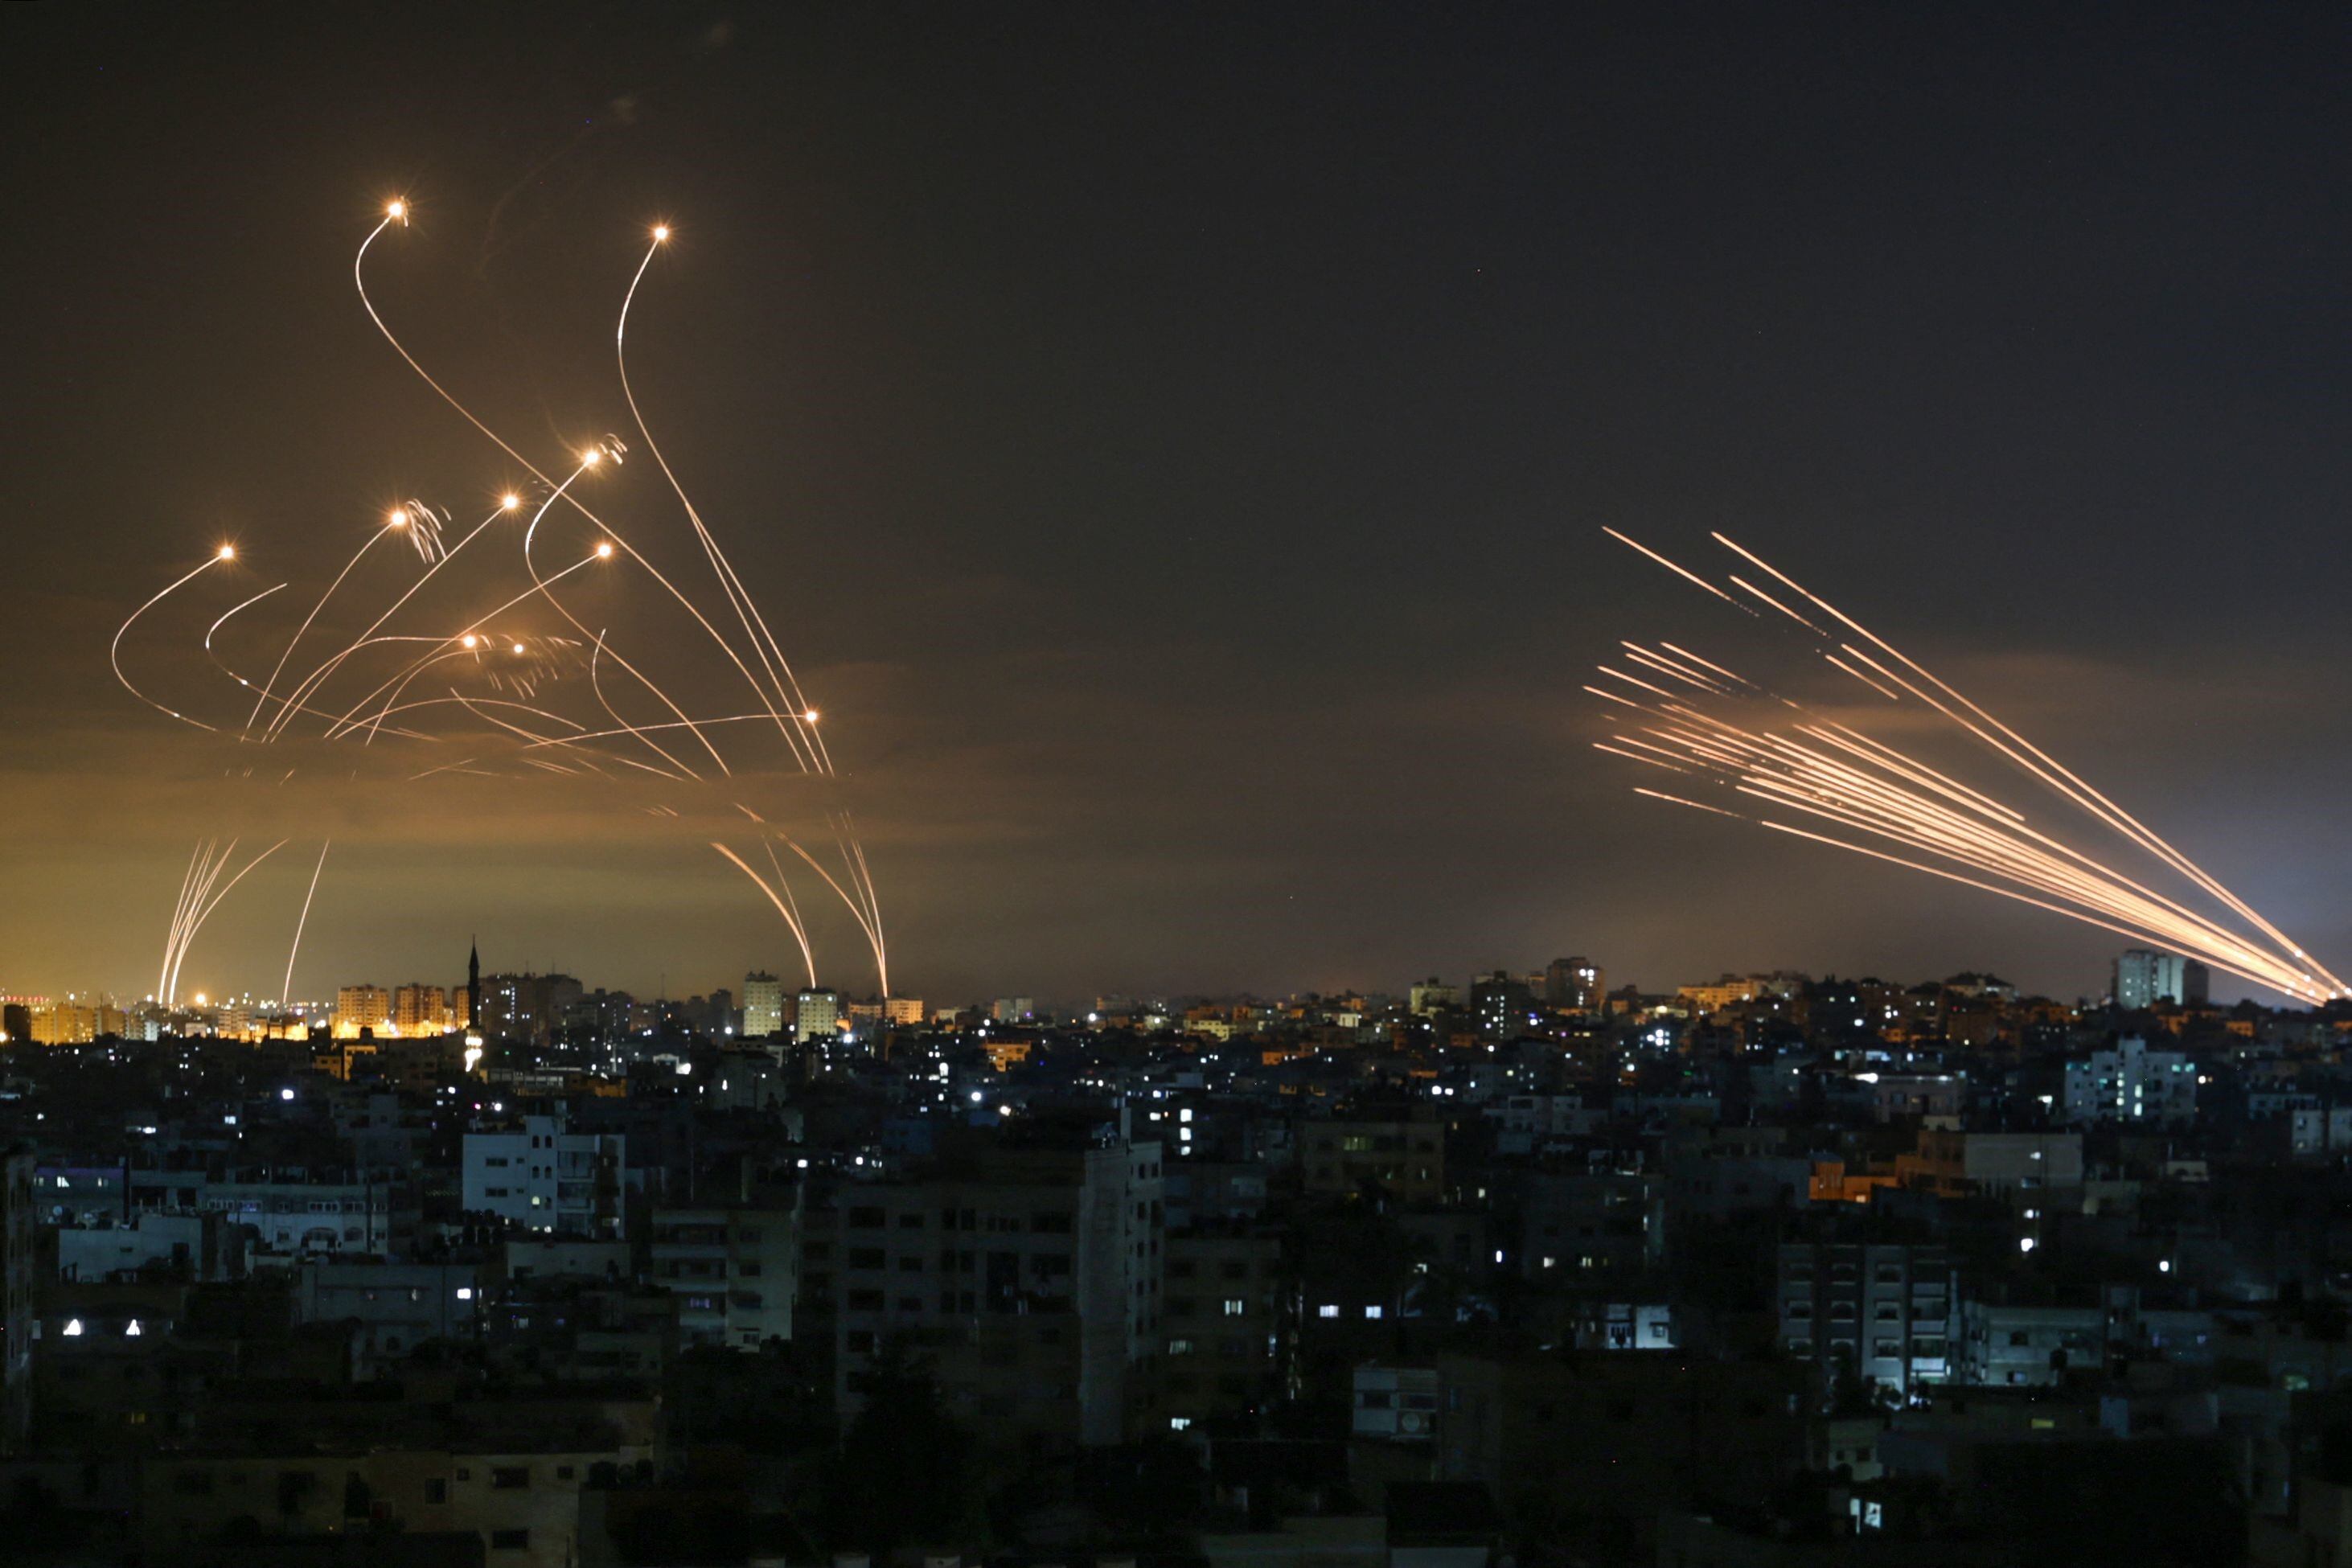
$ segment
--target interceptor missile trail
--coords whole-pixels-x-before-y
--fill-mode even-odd
[[[438,777],[602,779],[606,784],[709,784],[756,763],[774,772],[780,752],[815,791],[841,863],[836,873],[779,829],[762,831],[773,880],[731,851],[721,851],[761,885],[785,921],[814,984],[813,945],[775,846],[787,845],[840,897],[870,948],[882,990],[888,991],[888,953],[876,880],[813,704],[759,605],[656,440],[629,378],[627,334],[634,303],[671,230],[659,225],[622,294],[614,331],[615,369],[633,424],[682,513],[727,607],[706,609],[583,499],[585,475],[618,469],[626,447],[612,435],[576,447],[560,481],[493,429],[404,346],[369,295],[365,263],[388,228],[407,228],[414,212],[405,197],[386,202],[352,258],[352,284],[372,325],[425,385],[539,488],[509,469],[491,511],[451,544],[448,510],[415,499],[394,502],[295,618],[276,584],[230,606],[203,631],[205,657],[239,688],[242,713],[201,717],[133,682],[121,651],[142,616],[237,552],[228,544],[136,607],[115,631],[109,656],[119,682],[139,700],[179,721],[256,746],[349,742],[354,781],[377,740],[431,748],[437,757],[401,757],[379,776],[402,785]],[[655,604],[682,611],[708,639],[658,640],[653,661],[606,625],[592,629],[581,617],[583,588],[557,589],[597,563],[639,567],[659,590]],[[158,994],[173,999],[189,947],[219,901],[285,841],[238,866],[236,838],[206,837],[191,856],[168,925]],[[1680,650],[1629,649],[1633,666],[1710,697],[1730,692],[1727,673]],[[535,544],[560,505],[590,527],[585,556],[558,570],[541,570]],[[379,598],[365,591],[381,568],[361,569],[379,542],[394,533],[407,539],[424,568]],[[322,843],[299,915],[280,989],[287,996],[331,843]],[[729,668],[750,686],[757,706],[710,702],[698,682]],[[522,522],[513,557],[479,540],[508,517]],[[614,572],[601,591],[634,599],[635,572]],[[674,805],[617,802],[665,820],[683,820]],[[528,587],[482,591],[516,564]],[[404,716],[436,709],[431,734]],[[469,545],[469,571],[443,572]],[[230,763],[228,776],[253,779],[255,767]],[[608,663],[628,684],[604,685]],[[685,647],[689,674],[672,674]],[[404,610],[411,625],[389,629]]]

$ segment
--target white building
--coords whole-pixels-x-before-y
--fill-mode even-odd
[[[742,1005],[744,1037],[758,1039],[783,1032],[785,986],[776,976],[763,972],[753,972],[745,977]]]
[[[462,1207],[469,1214],[488,1214],[520,1229],[607,1238],[623,1235],[624,1134],[569,1132],[559,1117],[529,1115],[511,1129],[466,1133],[463,1146]]]
[[[2096,1121],[2173,1125],[2194,1120],[2197,1076],[2194,1065],[2183,1052],[2150,1050],[2144,1037],[2125,1037],[2112,1048],[2093,1053],[2086,1059],[2066,1063],[2064,1080],[2064,1107],[2067,1119],[2076,1123]]]
[[[2116,1006],[2126,1009],[2145,1009],[2163,1001],[2179,1005],[2205,1002],[2208,992],[2208,972],[2202,964],[2176,954],[2135,948],[2119,955],[2115,963],[2113,998]]]

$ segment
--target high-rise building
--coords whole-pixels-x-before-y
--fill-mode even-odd
[[[383,1031],[392,1018],[392,994],[383,988],[371,984],[340,987],[338,992],[333,1033],[335,1037],[344,1039],[358,1038],[363,1030],[372,1034]]]
[[[1547,967],[1544,978],[1544,1000],[1550,1005],[1592,1012],[1603,1011],[1606,993],[1604,970],[1581,955],[1553,960]]]
[[[391,1020],[404,1037],[446,1032],[451,1026],[451,1012],[448,995],[440,986],[411,982],[394,989]]]
[[[810,1040],[829,1038],[837,1034],[846,1011],[841,995],[830,987],[814,987],[799,991],[796,1000],[794,1033],[796,1040],[805,1043]]]
[[[742,1035],[748,1038],[762,1038],[782,1034],[784,1028],[785,985],[778,977],[762,970],[747,974],[744,982]]]
[[[1148,1399],[1165,1328],[1161,1315],[1164,1224],[1161,1145],[1155,1143],[1070,1144],[1058,1146],[976,1149],[930,1179],[849,1188],[842,1195],[832,1296],[835,1304],[836,1397],[845,1415],[860,1408],[866,1371],[895,1345],[923,1352],[953,1415],[1027,1436],[1103,1447],[1167,1425]],[[1222,1293],[1215,1320],[1193,1329],[1264,1333],[1269,1320],[1238,1287]]]
[[[2120,954],[2114,963],[2113,1003],[2126,1010],[2145,1009],[2163,1001],[2181,1005],[2203,1004],[2210,991],[2210,973],[2203,964],[2176,954],[2134,948]]]
[[[1500,970],[1473,984],[1470,1005],[1481,1033],[1492,1040],[1510,1040],[1521,1037],[1532,1024],[1533,999],[1527,985],[1517,977]]]
[[[543,1044],[579,1010],[583,994],[580,982],[568,974],[527,973],[489,976],[483,984],[483,1032],[489,1037]]]

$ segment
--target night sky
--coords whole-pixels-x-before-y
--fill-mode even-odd
[[[106,645],[126,613],[228,538],[244,556],[125,647],[143,682],[234,723],[244,706],[196,646],[213,616],[281,578],[312,598],[394,498],[422,496],[469,521],[516,471],[398,363],[352,293],[351,254],[392,195],[417,213],[369,262],[379,301],[423,360],[543,464],[628,419],[611,370],[612,318],[654,220],[678,226],[632,321],[632,368],[650,420],[819,704],[878,879],[898,991],[929,998],[1375,987],[1580,952],[1653,989],[1758,965],[1918,978],[1979,966],[2067,997],[2098,989],[2116,937],[1629,795],[1577,688],[1622,636],[1705,636],[1708,605],[1601,537],[1608,523],[1687,557],[1726,528],[1897,638],[2158,826],[2316,952],[2352,960],[2341,778],[2352,761],[2341,541],[2352,500],[2352,128],[2342,12],[1777,8],[838,6],[507,6],[8,8],[0,18],[10,123],[1,291],[0,990],[150,989],[189,847],[207,833],[295,837],[216,915],[187,963],[185,988],[274,992],[319,837],[335,836],[295,988],[454,978],[475,932],[488,967],[562,967],[593,984],[685,994],[785,964],[790,943],[760,896],[683,820],[574,781],[426,780],[309,751],[287,784],[114,685]],[[699,565],[650,464],[633,457],[614,503],[667,564]],[[824,978],[865,991],[872,970],[837,908],[817,916]],[[781,778],[746,784],[781,816],[809,805]]]

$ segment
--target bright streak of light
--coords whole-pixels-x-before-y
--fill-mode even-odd
[[[1719,542],[1877,650],[1877,655],[1823,633],[1814,622],[1736,576],[1733,584],[1835,646],[1814,650],[1836,669],[1901,707],[1915,702],[1947,721],[1947,736],[1961,736],[2047,787],[2069,806],[2172,871],[2253,930],[2243,930],[2165,893],[2031,823],[2021,810],[1847,724],[1815,720],[1804,706],[1669,643],[1622,645],[1639,667],[1698,689],[1687,701],[1609,666],[1602,672],[1664,700],[1660,708],[1591,685],[1584,689],[1622,706],[1657,714],[1669,722],[1642,729],[1649,741],[1618,733],[1595,748],[1634,762],[1692,774],[1717,786],[1891,845],[1906,854],[1644,788],[1636,794],[1742,820],[2008,898],[2169,951],[2307,1003],[2317,1004],[2347,989],[2236,896],[2104,795],[1908,657],[1760,558],[1718,534]],[[1793,734],[1752,727],[1737,716],[1742,708],[1768,700],[1808,716]],[[1688,578],[1692,574],[1611,530],[1612,536]]]

